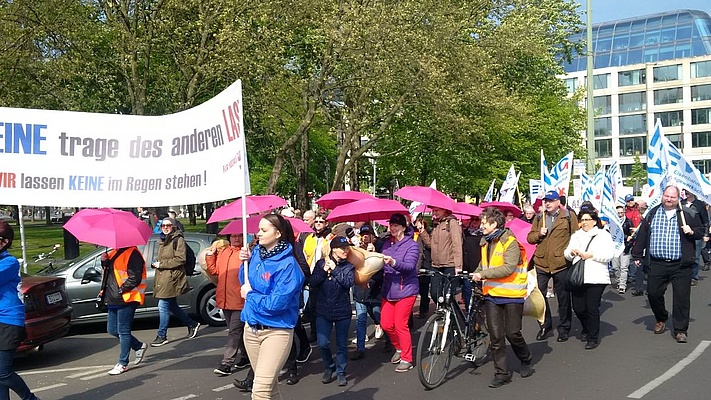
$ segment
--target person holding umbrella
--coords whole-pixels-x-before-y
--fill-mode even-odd
[[[154,280],[154,297],[158,299],[159,319],[159,327],[156,338],[151,344],[154,348],[168,343],[167,331],[171,313],[178,317],[188,329],[188,338],[194,338],[197,334],[200,324],[192,320],[184,310],[180,308],[177,302],[177,296],[184,294],[190,289],[188,283],[184,266],[186,262],[186,243],[181,232],[176,229],[175,221],[171,218],[164,218],[161,223],[161,241],[159,245],[157,259],[151,266],[156,269]]]
[[[7,222],[0,220],[0,397],[9,399],[9,392],[11,388],[21,399],[40,400],[30,390],[25,382],[14,370],[13,364],[16,350],[26,337],[25,324],[25,308],[22,301],[20,265],[17,259],[8,252],[14,239],[14,230]]]
[[[136,246],[130,246],[102,253],[101,260],[103,271],[102,287],[99,295],[106,303],[108,307],[107,324],[107,332],[120,340],[120,352],[118,362],[107,374],[112,375],[118,375],[128,370],[130,349],[135,351],[134,365],[138,365],[143,359],[147,347],[146,343],[140,342],[131,332],[131,327],[137,307],[144,303],[147,277],[144,258]]]

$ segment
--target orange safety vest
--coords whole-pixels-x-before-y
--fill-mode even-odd
[[[494,297],[517,298],[524,298],[527,293],[527,263],[525,250],[521,244],[517,242],[521,253],[520,261],[513,273],[506,277],[495,279],[487,279],[483,281],[482,288],[483,294]],[[484,269],[500,267],[504,265],[504,255],[507,248],[517,239],[511,234],[505,242],[497,241],[491,259],[488,258],[488,252],[489,242],[482,247],[482,265]]]
[[[113,267],[114,275],[119,289],[128,278],[128,262],[131,255],[134,251],[138,251],[137,247],[132,247],[120,254],[113,262]],[[144,262],[142,270],[142,278],[140,284],[135,288],[128,292],[122,293],[122,297],[125,303],[136,302],[144,305],[147,277],[145,262]],[[110,260],[116,254],[117,250],[115,249],[108,254]]]

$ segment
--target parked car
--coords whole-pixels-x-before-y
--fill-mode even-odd
[[[96,309],[96,301],[100,288],[102,273],[100,254],[108,249],[102,247],[82,258],[40,273],[65,278],[66,282],[66,290],[70,304],[73,310],[73,324],[79,324],[106,321],[107,314]],[[202,272],[198,265],[194,274],[188,277],[191,290],[177,298],[178,304],[191,315],[213,326],[225,326],[224,316],[221,309],[217,308],[215,297],[216,287]],[[159,235],[152,235],[147,244],[139,247],[147,266],[147,285],[145,303],[136,310],[135,318],[158,318],[158,300],[153,297],[154,277],[155,270],[149,266],[157,257],[159,242]],[[195,233],[185,233],[184,237],[186,242],[196,254],[211,244],[215,235]]]
[[[47,343],[65,336],[69,330],[71,321],[72,309],[68,303],[68,299],[65,289],[65,279],[58,277],[22,276],[21,290],[23,294],[25,309],[25,320],[27,337],[16,351],[21,352],[36,348],[41,349]]]

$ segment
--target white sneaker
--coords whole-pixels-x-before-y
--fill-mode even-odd
[[[128,367],[120,364],[116,364],[108,373],[110,375],[118,375],[128,370]]]
[[[375,338],[378,339],[382,338],[384,332],[381,327],[380,325],[375,325]]]
[[[136,350],[135,352],[135,356],[134,365],[139,365],[144,357],[145,353],[147,349],[147,344],[143,343],[140,349]]]
[[[357,337],[352,340],[352,344],[357,344]],[[369,338],[366,334],[364,341],[364,342],[368,342]]]

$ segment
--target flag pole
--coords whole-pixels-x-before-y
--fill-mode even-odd
[[[28,272],[28,267],[26,247],[26,241],[24,228],[23,215],[23,210],[22,205],[18,205],[18,216],[20,233],[22,253],[22,258],[23,260],[22,265],[23,271],[26,275]]]

